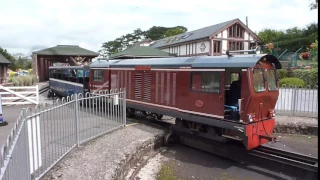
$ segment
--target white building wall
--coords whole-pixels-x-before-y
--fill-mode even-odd
[[[249,36],[250,39],[248,40],[253,41],[254,40],[252,36]]]
[[[222,33],[219,33],[216,38],[221,38],[222,37]]]
[[[248,50],[249,46],[249,43],[248,42],[244,42],[244,50]]]
[[[201,42],[197,42],[196,49],[197,54],[204,53],[208,53],[210,50],[210,42],[208,41],[199,41]],[[203,42],[205,46],[205,47],[204,51],[201,51],[201,46]]]
[[[225,30],[222,32],[223,34],[222,38],[227,38],[228,36],[228,30]]]
[[[222,54],[225,54],[228,47],[227,40],[222,40]]]
[[[188,46],[184,45],[181,45],[180,48],[180,57],[182,55],[186,55],[186,47]]]
[[[249,35],[247,31],[245,31],[244,34],[244,40],[249,40]]]

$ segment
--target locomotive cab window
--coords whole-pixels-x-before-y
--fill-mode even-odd
[[[276,76],[276,71],[273,69],[267,69],[266,73],[266,77],[268,85],[268,90],[270,91],[274,91],[278,89],[277,85]]]
[[[214,92],[218,93],[220,92],[221,80],[221,72],[192,72],[191,75],[191,89],[192,91],[209,92]]]
[[[103,72],[105,71],[101,70],[94,70],[93,77],[93,81],[98,82],[103,82],[104,81]]]
[[[253,82],[254,90],[257,92],[262,92],[266,90],[265,83],[264,84],[263,70],[258,68],[254,68],[253,71]]]

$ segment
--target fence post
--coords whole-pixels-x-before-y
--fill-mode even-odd
[[[123,93],[122,91],[123,95],[122,93],[123,99],[122,97],[123,105],[123,124],[124,122],[123,127],[125,127],[126,123],[126,90],[127,89],[123,88]]]
[[[36,99],[38,105],[39,103],[39,88],[37,84],[36,86]]]
[[[78,111],[78,99],[77,94],[73,97],[75,97],[75,125],[76,135],[76,139],[77,147],[79,147],[79,126]]]
[[[292,102],[293,100],[292,105],[292,114],[294,117],[295,113],[296,101],[296,93],[297,89],[295,85],[292,89],[293,89],[293,95]]]

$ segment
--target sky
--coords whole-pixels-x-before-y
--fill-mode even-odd
[[[21,53],[29,55],[34,51],[58,45],[78,45],[82,47],[96,52],[101,49],[102,43],[112,40],[125,34],[129,33],[138,28],[146,30],[153,26],[160,26],[171,27],[180,25],[186,27],[191,31],[207,26],[238,18],[244,23],[247,15],[249,28],[255,32],[258,32],[265,28],[271,28],[279,30],[284,30],[295,26],[302,27],[314,22],[318,22],[317,10],[310,11],[309,4],[314,0],[266,0],[262,1],[252,0],[160,0],[55,0],[51,1],[39,0],[1,0],[0,5],[0,47],[7,49],[11,53]]]

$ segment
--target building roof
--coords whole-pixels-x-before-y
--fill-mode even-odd
[[[193,31],[187,32],[177,35],[161,39],[156,41],[152,44],[149,46],[156,48],[162,47],[185,42],[211,37],[210,36],[213,34],[218,32],[222,30],[227,26],[238,21],[242,23],[243,24],[238,18],[236,19],[235,19],[224,22],[210,26],[199,29]]]
[[[33,52],[34,54],[41,55],[58,55],[75,56],[92,56],[96,57],[100,54],[99,53],[88,50],[80,47],[76,45],[59,45],[52,47]]]
[[[171,57],[176,55],[160,50],[156,49],[152,47],[146,46],[134,46],[132,47],[127,49],[121,52],[117,53],[114,54],[110,56],[110,59],[128,58],[148,58]]]
[[[11,64],[11,62],[5,57],[1,54],[0,55],[0,63],[3,64]]]
[[[238,68],[250,68],[254,66],[260,59],[265,58],[275,64],[278,69],[282,69],[281,64],[276,57],[272,55],[260,54],[259,55],[253,54],[246,55],[235,55],[229,58],[227,55],[221,56],[209,56],[187,57],[164,58],[156,59],[136,59],[120,60],[112,63],[107,66],[110,67],[123,67],[148,66],[154,67],[171,68],[189,67],[192,68],[233,68],[231,67]]]

